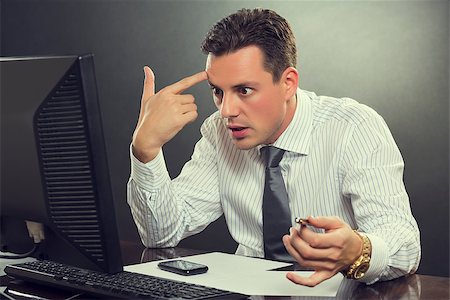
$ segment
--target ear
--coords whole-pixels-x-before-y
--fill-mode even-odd
[[[296,94],[298,86],[299,80],[299,75],[297,70],[293,67],[288,67],[282,74],[280,79],[283,86],[286,98],[286,99],[290,99]]]

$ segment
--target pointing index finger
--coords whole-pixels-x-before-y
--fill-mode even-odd
[[[165,90],[175,94],[178,94],[191,87],[207,79],[207,75],[206,71],[202,71],[200,72],[195,74],[184,78],[177,82],[173,84],[166,87]]]

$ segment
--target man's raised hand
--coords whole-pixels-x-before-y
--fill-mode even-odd
[[[207,75],[205,71],[184,78],[177,82],[162,89],[155,95],[155,77],[151,69],[147,65],[144,69],[145,76],[139,117],[137,125],[133,135],[132,145],[133,149],[133,154],[141,161],[145,163],[152,160],[158,153],[163,145],[171,139],[187,124],[194,121],[198,115],[194,97],[189,94],[180,94],[185,90],[207,79]]]

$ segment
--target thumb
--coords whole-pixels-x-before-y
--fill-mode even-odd
[[[138,121],[136,128],[139,128],[142,122],[144,114],[145,100],[149,98],[154,95],[155,91],[155,83],[154,85],[155,77],[153,71],[147,66],[145,66],[143,70],[144,70],[144,78],[143,91],[141,100],[141,104],[139,116]]]
[[[143,100],[147,99],[155,94],[155,76],[152,70],[147,66],[145,66],[144,69],[144,74],[145,74],[143,90],[142,99]]]
[[[345,224],[342,220],[337,217],[326,217],[320,216],[322,217],[317,217],[309,216],[308,219],[309,224],[317,228],[321,228],[326,230],[326,231],[340,228],[341,227],[345,226]]]

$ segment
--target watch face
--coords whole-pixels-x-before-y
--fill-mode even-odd
[[[366,271],[367,271],[369,267],[369,263],[363,263],[355,270],[354,277],[355,279],[359,279],[363,277],[364,276]]]

